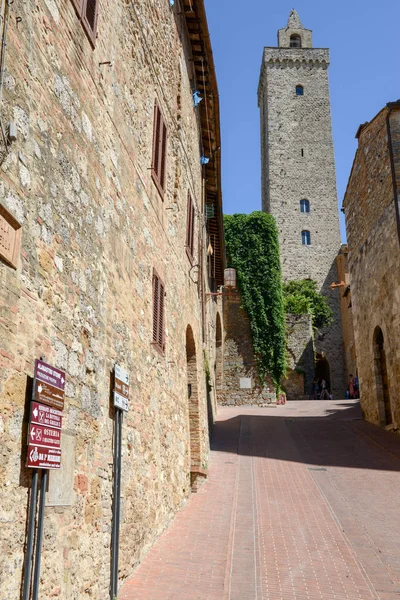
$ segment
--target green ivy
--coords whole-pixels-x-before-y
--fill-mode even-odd
[[[257,211],[247,215],[243,214],[225,215],[224,219],[226,247],[229,265],[236,269],[238,283],[243,307],[246,311],[250,321],[253,345],[260,379],[263,384],[267,375],[270,375],[277,387],[286,370],[285,337],[285,316],[283,303],[278,235],[275,218],[263,212]]]
[[[317,281],[307,279],[305,280],[294,280],[283,284],[283,289],[284,305],[286,313],[301,314],[311,314],[313,327],[319,329],[329,326],[332,321],[333,315],[332,311],[328,304],[326,297],[320,294],[317,290]]]

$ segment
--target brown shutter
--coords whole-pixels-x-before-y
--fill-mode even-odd
[[[164,286],[160,281],[159,290],[159,324],[158,339],[158,343],[161,349],[164,350]]]
[[[158,178],[158,170],[160,150],[159,143],[159,134],[160,122],[161,114],[158,108],[157,104],[155,104],[154,111],[154,115],[153,138],[153,145],[152,168],[155,174]]]
[[[166,169],[166,160],[167,138],[167,131],[165,123],[162,120],[161,134],[162,132],[160,144],[161,148],[160,173],[159,179],[161,187],[165,192],[166,183],[165,179]]]
[[[152,156],[152,176],[162,198],[166,187],[166,160],[167,138],[167,129],[163,119],[161,111],[156,101],[154,111],[153,143]]]
[[[187,219],[186,240],[186,245],[187,249],[190,249],[190,241],[191,221],[191,198],[190,193],[188,193],[187,210]]]
[[[194,255],[194,240],[195,220],[195,211],[193,203],[191,201],[191,228],[190,247],[190,251],[193,258]]]
[[[157,343],[158,339],[158,334],[159,312],[159,282],[158,278],[155,274],[153,277],[153,337],[152,335],[153,342]]]
[[[95,30],[96,21],[98,5],[98,0],[86,0],[85,18],[90,29],[94,32]]]

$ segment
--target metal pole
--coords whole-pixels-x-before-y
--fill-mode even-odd
[[[115,573],[118,572],[118,566],[116,563],[118,559],[116,548],[117,540],[117,515],[118,501],[117,503],[118,490],[119,450],[119,437],[120,433],[119,422],[119,417],[120,409],[115,408],[114,431],[114,468],[113,493],[112,526],[111,553],[111,571],[110,594],[110,599],[115,600],[117,584],[115,580]]]
[[[39,580],[40,576],[41,556],[44,522],[45,495],[47,486],[48,471],[43,469],[41,479],[40,494],[37,531],[36,551],[35,556],[35,562],[33,583],[32,600],[38,600]]]
[[[118,588],[119,574],[118,570],[119,560],[119,551],[120,529],[120,510],[121,488],[121,478],[122,456],[122,433],[123,411],[119,410],[119,437],[118,460],[118,475],[117,492],[116,531],[116,549],[115,572],[115,596],[119,595],[118,594]]]
[[[24,568],[24,579],[22,600],[29,600],[31,573],[34,537],[35,523],[35,516],[37,499],[38,481],[38,469],[34,469],[32,473],[31,491],[28,522],[27,543],[26,554]]]

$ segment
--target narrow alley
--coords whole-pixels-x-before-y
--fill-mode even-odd
[[[300,401],[269,409],[243,407],[221,408],[215,428],[208,480],[198,493],[193,495],[120,592],[119,600],[366,600],[370,599],[392,600],[400,598],[400,513],[397,506],[400,493],[400,438],[363,421],[356,400],[336,401]]]

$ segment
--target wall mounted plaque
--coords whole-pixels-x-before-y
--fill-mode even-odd
[[[10,214],[4,206],[0,204],[0,259],[1,259],[15,269],[17,268],[20,249],[22,228],[18,221]]]

